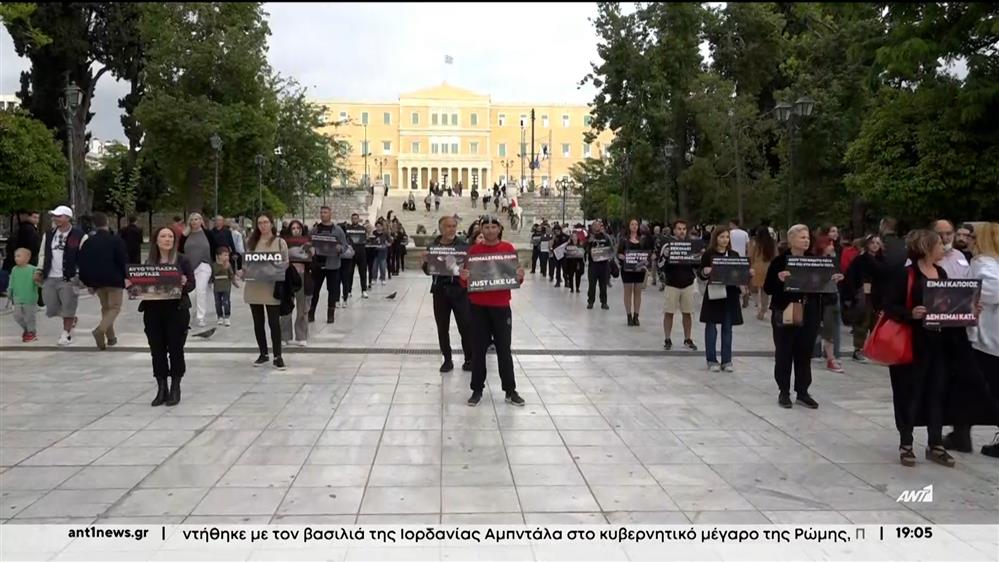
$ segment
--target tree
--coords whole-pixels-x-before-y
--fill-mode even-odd
[[[146,77],[145,92],[135,114],[145,133],[143,149],[151,152],[169,182],[180,187],[184,207],[189,210],[231,211],[254,208],[257,192],[256,155],[271,153],[276,128],[277,101],[266,56],[266,40],[269,32],[260,3],[165,3],[146,5],[139,26],[146,57],[144,71]],[[215,154],[208,139],[216,132],[222,140],[219,167],[219,210],[204,204],[215,199],[212,191]]]
[[[3,16],[4,24],[13,39],[17,55],[29,57],[31,69],[21,74],[21,88],[18,95],[26,109],[49,128],[57,131],[57,138],[66,143],[66,122],[60,105],[67,83],[71,81],[82,89],[82,102],[72,117],[72,161],[77,172],[73,179],[78,200],[71,203],[81,215],[89,212],[92,202],[92,195],[86,186],[85,157],[88,137],[86,127],[93,115],[89,110],[96,85],[103,74],[110,71],[114,75],[127,54],[122,48],[130,42],[136,31],[121,14],[139,9],[136,3],[41,3],[32,11],[21,10],[17,17]]]
[[[20,111],[0,111],[0,209],[11,211],[21,208],[36,209],[49,208],[53,205],[64,200],[67,171],[67,162],[52,132],[39,121]]]

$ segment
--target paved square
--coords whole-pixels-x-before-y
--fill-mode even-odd
[[[234,325],[205,340],[190,338],[182,404],[174,408],[148,406],[155,391],[139,315],[131,302],[119,318],[120,348],[97,353],[87,333],[97,320],[95,298],[82,298],[76,345],[68,351],[49,348],[58,335],[56,323],[40,317],[40,343],[22,346],[10,317],[0,319],[0,516],[3,523],[88,522],[193,523],[713,523],[999,523],[999,463],[985,456],[956,453],[957,467],[950,470],[921,460],[915,469],[900,467],[887,375],[883,368],[847,362],[847,374],[830,373],[813,362],[818,410],[777,408],[769,326],[751,317],[735,331],[736,373],[707,373],[702,353],[661,353],[661,292],[647,288],[641,328],[625,327],[618,286],[610,291],[612,311],[585,311],[585,297],[567,294],[534,277],[514,297],[514,343],[518,390],[528,403],[521,409],[504,403],[492,356],[486,396],[478,408],[467,408],[468,373],[440,374],[427,279],[409,272],[338,313],[333,327],[317,322],[309,349],[289,348],[285,372],[250,367],[255,351],[247,306],[234,294]],[[934,484],[934,503],[897,503],[899,493]],[[993,428],[975,428],[975,443],[990,440]],[[702,326],[695,323],[695,342],[702,343]]]

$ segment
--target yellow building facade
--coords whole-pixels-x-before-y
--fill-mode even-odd
[[[534,133],[534,151],[538,165],[533,174],[535,186],[552,185],[559,179],[568,179],[571,165],[587,158],[604,158],[612,137],[612,132],[604,131],[591,143],[585,143],[584,134],[591,128],[589,109],[586,105],[493,103],[489,96],[445,84],[401,95],[398,102],[390,103],[326,100],[313,102],[323,107],[326,126],[324,131],[350,146],[349,165],[357,184],[368,177],[372,183],[382,180],[392,191],[426,190],[432,180],[444,186],[454,186],[460,181],[467,191],[475,184],[481,187],[504,182],[511,186],[528,185],[531,179],[531,110],[535,112]]]

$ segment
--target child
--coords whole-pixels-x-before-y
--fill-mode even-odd
[[[234,274],[234,270],[230,258],[230,249],[223,245],[216,250],[216,261],[212,265],[212,270],[214,286],[215,307],[218,318],[218,325],[230,326],[231,304],[230,293],[232,285],[239,286]]]
[[[15,252],[15,262],[16,266],[12,269],[8,294],[14,306],[14,319],[22,328],[22,342],[29,343],[37,340],[35,321],[38,297],[38,289],[34,280],[34,275],[37,267],[28,263],[31,257],[31,251],[25,248],[18,248]]]

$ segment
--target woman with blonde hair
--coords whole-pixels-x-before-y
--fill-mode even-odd
[[[198,326],[203,328],[206,324],[206,316],[208,309],[208,288],[212,278],[212,264],[215,260],[216,244],[213,236],[210,236],[204,227],[204,218],[198,213],[194,212],[189,215],[184,235],[179,244],[179,250],[188,260],[194,269],[195,283],[195,314]]]

